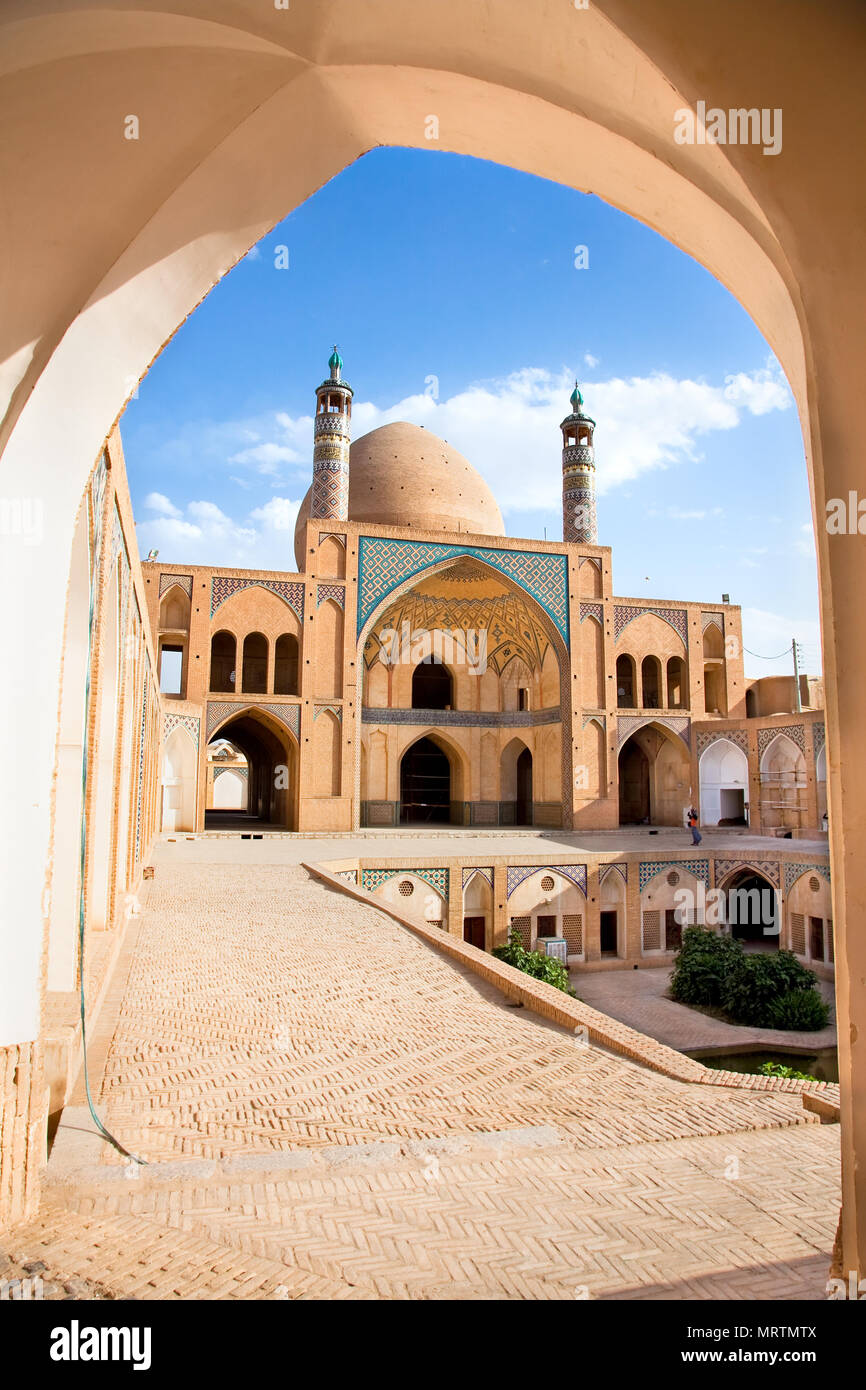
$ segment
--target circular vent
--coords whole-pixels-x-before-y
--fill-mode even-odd
[[[401,880],[398,891],[401,896],[408,897],[414,893],[414,884],[409,880]]]
[[[820,890],[820,882],[817,876],[812,876],[809,881],[809,886],[812,892],[817,892]]]
[[[680,880],[680,876],[675,870],[668,873],[666,881],[672,887],[676,886]]]
[[[546,874],[541,881],[541,887],[543,891],[548,892],[552,891],[555,886],[555,882],[552,876]]]

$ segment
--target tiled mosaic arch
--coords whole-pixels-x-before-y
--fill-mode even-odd
[[[161,599],[165,593],[172,587],[177,585],[191,600],[192,594],[193,577],[190,575],[161,573],[160,577],[158,597]]]
[[[729,730],[724,732],[704,731],[697,735],[697,754],[699,758],[707,748],[716,742],[725,740],[733,744],[748,755],[748,732],[744,730]]]
[[[650,613],[659,617],[672,626],[687,647],[687,609],[668,609],[661,607],[647,607],[627,605],[615,605],[614,610],[614,637],[616,642],[631,621],[646,613]]]
[[[619,751],[628,737],[638,729],[654,723],[662,725],[678,735],[689,749],[690,747],[690,728],[691,722],[688,716],[617,716],[617,734],[618,738],[617,747]]]
[[[538,866],[512,866],[507,868],[507,897],[510,898],[517,887],[533,875],[542,873],[559,874],[571,880],[586,896],[587,890],[587,866],[583,864],[571,865],[554,864]]]
[[[449,869],[445,867],[437,868],[426,868],[404,867],[403,868],[374,870],[361,869],[361,887],[367,891],[374,892],[384,883],[395,877],[410,874],[426,882],[447,901],[449,886]]]
[[[368,629],[380,604],[384,607],[387,597],[401,587],[409,587],[421,569],[428,568],[432,570],[446,567],[452,550],[457,555],[472,554],[484,561],[488,552],[473,547],[449,546],[426,546],[446,551],[444,557],[435,557],[419,568],[412,570],[384,586],[382,594],[375,598],[363,622],[359,621],[356,635],[359,658],[357,667],[356,688],[358,708],[363,708],[363,679],[364,665],[361,659]],[[567,710],[570,706],[572,697],[568,642],[562,635],[562,628],[555,622],[548,637],[558,659],[560,681],[560,709]],[[570,791],[572,784],[572,742],[564,736],[561,740],[561,784],[563,791],[563,829],[571,829],[573,819]],[[358,739],[355,745],[353,796],[353,822],[355,830],[360,828],[361,788],[361,759],[362,741]],[[553,558],[563,560],[562,589],[566,628],[568,611],[567,568],[564,556]],[[428,728],[428,735],[441,734],[441,729],[435,726]],[[386,542],[395,545],[425,545],[417,542]],[[359,543],[359,563],[364,541],[376,539],[361,537]],[[463,753],[459,745],[450,745],[462,759]],[[359,584],[358,607],[359,617],[362,610],[360,585]],[[549,610],[545,609],[545,615],[550,617]]]
[[[653,879],[666,870],[674,869],[688,873],[702,880],[709,889],[710,883],[709,859],[699,860],[680,860],[649,862],[641,862],[639,866],[639,892],[643,891]]]
[[[249,713],[258,710],[265,710],[292,732],[296,739],[299,739],[300,708],[297,704],[287,705],[263,704],[252,704],[244,702],[209,701],[207,705],[207,736],[209,740],[213,730],[232,714]]]
[[[580,622],[583,623],[586,618],[595,618],[601,626],[603,621],[604,608],[602,602],[585,602],[581,601],[579,607],[579,612]]]
[[[493,867],[466,867],[464,866],[462,870],[462,887],[464,891],[472,877],[477,874],[484,878],[492,889],[493,887]]]
[[[318,583],[316,603],[317,608],[324,602],[330,599],[336,602],[342,610],[345,604],[345,587],[343,584],[331,583]]]
[[[715,884],[719,885],[734,872],[743,869],[752,869],[764,876],[778,889],[781,883],[780,862],[755,859],[740,859],[729,858],[715,860]]]
[[[785,890],[786,896],[798,880],[806,874],[818,874],[824,877],[829,884],[831,880],[829,865],[808,863],[793,863],[787,862],[784,870],[785,884]]]
[[[702,622],[702,632],[706,631],[708,627],[713,626],[717,627],[724,637],[724,617],[723,613],[717,612],[703,612],[701,616]]]
[[[799,748],[805,755],[805,733],[804,726],[802,725],[782,726],[758,730],[758,756],[761,760],[767,748],[778,735],[787,735]]]
[[[617,863],[608,863],[599,866],[599,884],[601,885],[610,873],[617,873],[622,878],[623,882],[627,884],[628,880],[628,867],[627,863],[623,864]]]
[[[563,555],[489,549],[473,546],[361,536],[359,540],[358,632],[384,598],[406,580],[434,565],[451,558],[472,557],[490,566],[517,584],[539,603],[554,624],[566,647],[569,643],[567,557]]]
[[[227,599],[240,592],[251,587],[261,587],[274,593],[286,603],[295,613],[299,620],[303,623],[305,586],[303,582],[271,580],[225,576],[217,576],[212,579],[211,592],[211,618]]]
[[[813,745],[816,762],[826,743],[826,727],[824,723],[815,723],[813,726]]]
[[[243,767],[214,766],[213,775],[214,780],[224,773],[232,772],[244,779],[248,779],[248,767]]]
[[[163,725],[163,739],[164,743],[175,728],[182,727],[186,729],[192,738],[197,750],[199,746],[200,728],[200,719],[196,716],[169,713],[164,716]]]
[[[335,704],[321,704],[314,707],[314,722],[322,714],[329,711],[335,715],[339,722],[342,722],[343,714],[342,706]]]

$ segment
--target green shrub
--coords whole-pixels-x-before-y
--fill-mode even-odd
[[[814,988],[792,990],[771,1002],[768,1008],[769,1026],[778,1029],[809,1032],[819,1030],[826,1026],[829,1015],[829,1007]],[[792,1071],[791,1075],[801,1075]]]
[[[826,1025],[829,1010],[816,990],[817,978],[789,951],[780,949],[772,953],[747,954],[736,939],[695,925],[684,930],[681,947],[675,959],[670,991],[673,998],[685,1004],[721,1008],[732,1021],[750,1026],[814,1032]]]
[[[791,1079],[815,1080],[810,1074],[799,1071],[792,1067],[779,1063],[768,1061],[760,1065],[757,1073],[761,1075]]]
[[[719,936],[713,931],[697,926],[685,928],[681,947],[675,959],[671,987],[671,996],[683,1003],[707,1006],[720,1006],[726,977],[738,967],[744,953],[739,942],[728,936]]]
[[[524,947],[518,929],[513,927],[509,934],[509,941],[506,946],[495,948],[492,955],[535,979],[541,980],[574,997],[576,993],[569,983],[567,968],[563,963],[538,951],[529,951]]]
[[[734,968],[725,977],[720,1001],[723,1008],[735,1022],[758,1027],[789,1027],[793,1025],[774,1022],[773,1007],[779,1005],[784,997],[794,992],[813,993],[817,978],[800,963],[790,951],[780,949],[771,954],[745,954],[742,950]],[[816,1003],[821,1004],[820,996],[815,994]]]

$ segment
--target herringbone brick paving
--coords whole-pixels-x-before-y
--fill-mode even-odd
[[[76,1272],[136,1297],[568,1298],[583,1297],[821,1297],[838,1214],[838,1131],[805,1113],[798,1095],[710,1088],[669,1079],[595,1046],[580,1046],[565,1030],[507,1004],[498,992],[378,911],[323,888],[297,866],[173,864],[158,869],[117,1017],[102,1024],[111,1033],[99,1103],[109,1126],[125,1144],[157,1163],[136,1181],[79,1178],[53,1187],[41,1219],[19,1235]],[[262,1168],[210,1171],[160,1180],[159,1160],[188,1156],[222,1161],[257,1154]]]

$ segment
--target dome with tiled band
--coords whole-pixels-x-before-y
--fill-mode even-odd
[[[441,532],[504,536],[505,528],[500,510],[488,485],[473,466],[455,448],[422,427],[402,421],[384,425],[357,439],[350,447],[349,520],[410,528],[429,533]],[[301,504],[295,535],[295,552],[300,569],[304,564],[303,528],[310,514],[310,490]]]

